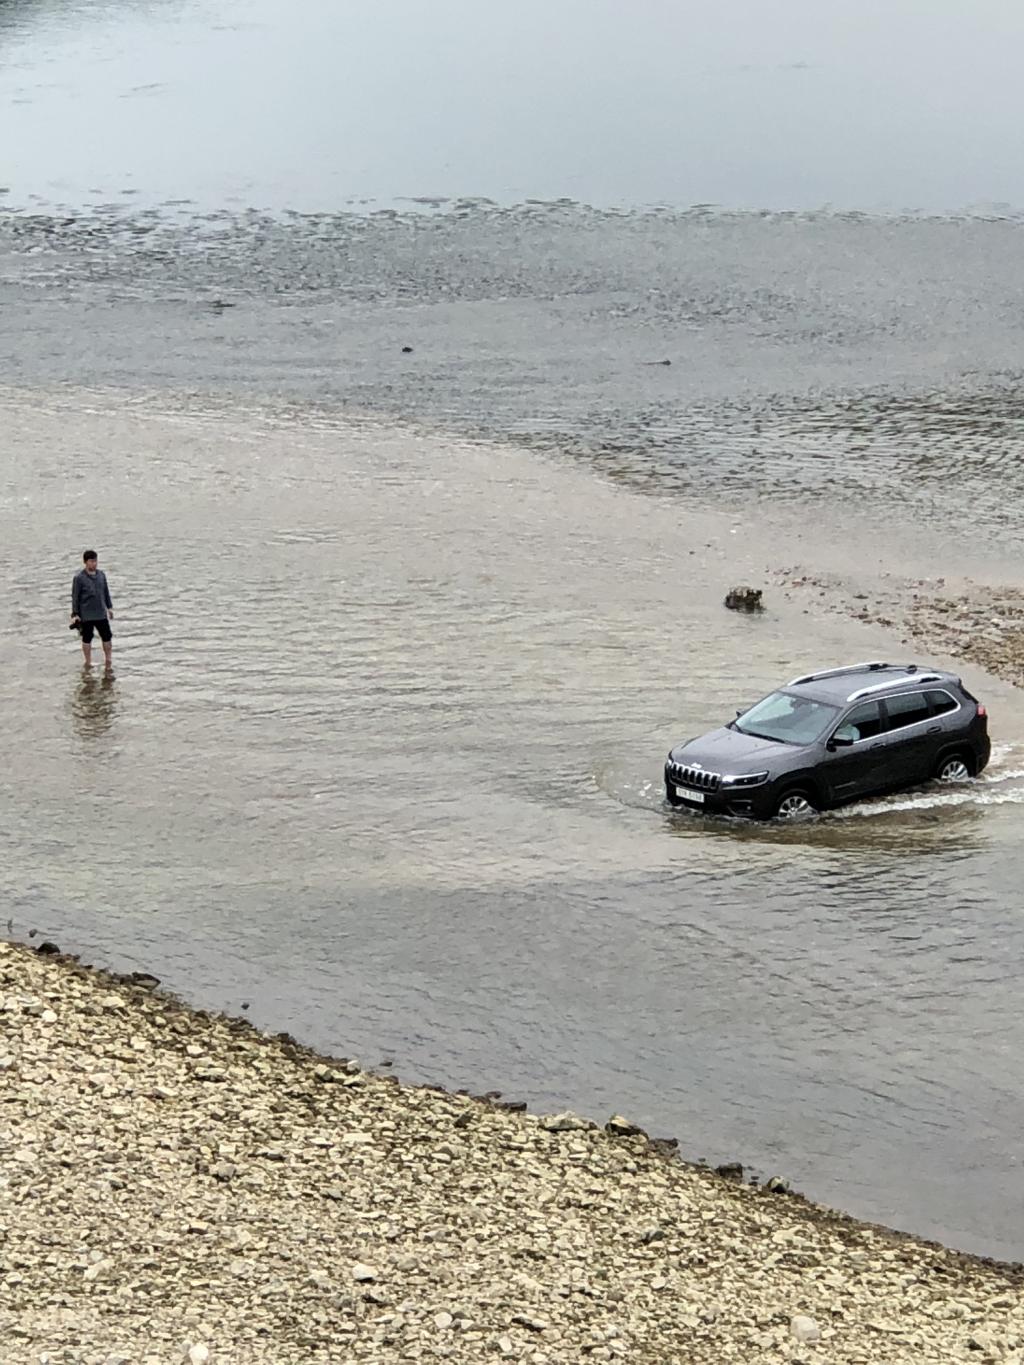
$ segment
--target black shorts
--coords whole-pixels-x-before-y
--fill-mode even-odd
[[[101,621],[81,621],[80,626],[81,638],[84,643],[91,643],[93,639],[93,631],[97,631],[101,640],[105,643],[112,640],[112,630],[108,620]]]

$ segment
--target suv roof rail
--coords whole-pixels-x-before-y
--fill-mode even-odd
[[[940,674],[925,672],[919,675],[916,671],[903,678],[891,678],[885,682],[873,684],[857,690],[848,696],[847,701],[851,702],[873,693],[886,690],[891,687],[908,684],[912,682],[920,684],[925,683],[940,682],[944,680]]]
[[[792,687],[825,678],[868,671],[876,671],[888,668],[893,666],[881,661],[866,661],[845,666],[805,674],[793,679],[786,685]]]

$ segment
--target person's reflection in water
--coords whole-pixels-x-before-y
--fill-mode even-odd
[[[107,670],[98,676],[92,670],[84,669],[72,699],[72,713],[76,730],[81,738],[91,740],[104,737],[109,731],[114,719],[117,702],[114,672]]]

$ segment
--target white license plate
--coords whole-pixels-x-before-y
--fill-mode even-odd
[[[676,791],[678,796],[683,799],[702,804],[705,800],[705,792],[677,786]]]

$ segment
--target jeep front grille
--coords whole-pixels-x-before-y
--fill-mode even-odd
[[[702,768],[697,768],[672,763],[669,767],[669,775],[674,783],[695,789],[707,791],[717,791],[721,784],[721,774],[707,771]]]

